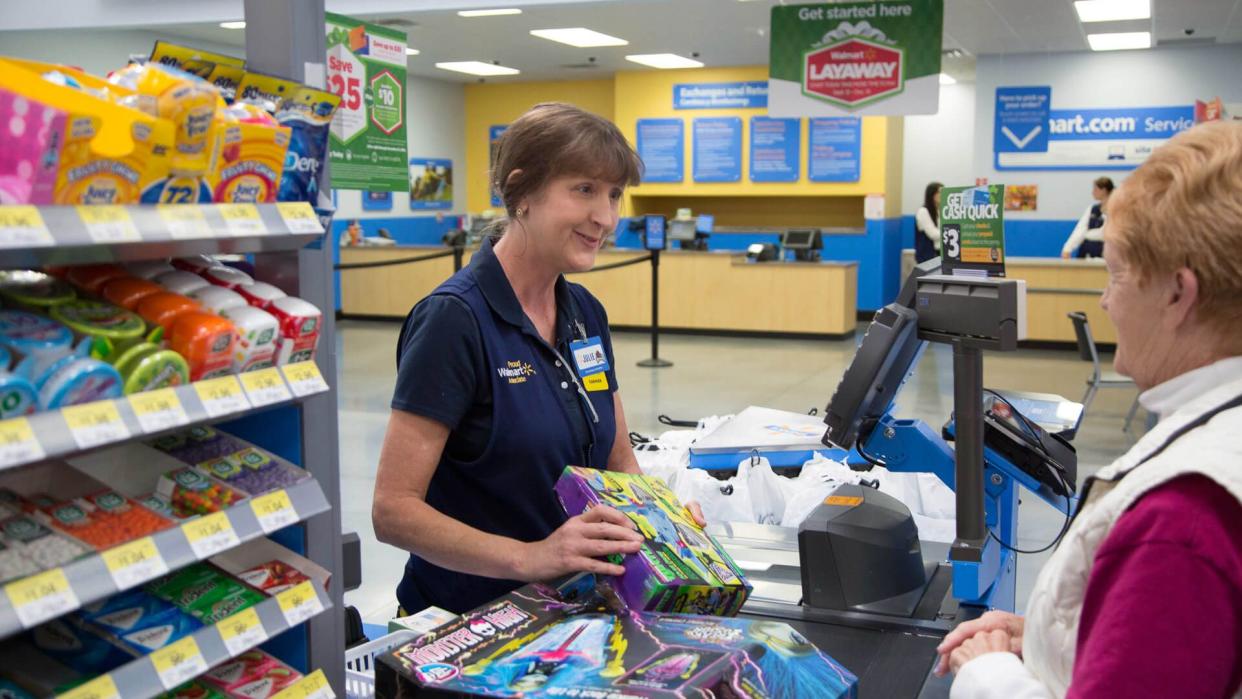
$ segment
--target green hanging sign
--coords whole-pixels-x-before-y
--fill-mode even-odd
[[[1004,234],[1003,212],[1005,185],[983,185],[972,187],[944,187],[941,191],[940,227],[942,234],[942,273],[954,274],[960,271],[984,273],[990,276],[1005,277]]]
[[[406,128],[406,36],[403,32],[326,12],[327,48],[327,88],[342,99],[332,124],[329,147],[331,182],[333,188],[378,191],[407,191],[409,187]]]

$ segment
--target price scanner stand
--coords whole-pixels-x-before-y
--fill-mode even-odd
[[[1019,485],[1068,514],[1075,503],[1076,455],[1062,434],[1051,434],[1021,413],[1017,405],[1063,414],[1080,414],[1080,408],[1058,397],[1024,393],[1019,400],[985,389],[982,384],[983,350],[1014,351],[1025,327],[1025,287],[1022,281],[938,275],[938,259],[916,267],[896,301],[878,312],[827,408],[823,444],[855,451],[865,471],[878,464],[892,471],[933,473],[956,493],[956,536],[951,546],[920,541],[910,511],[898,500],[864,485],[842,485],[797,529],[741,523],[711,525],[710,530],[747,571],[756,590],[741,612],[744,617],[776,619],[788,623],[860,677],[860,697],[948,697],[950,680],[932,676],[936,646],[953,627],[992,608],[1014,610]],[[929,341],[950,344],[954,354],[954,414],[939,433],[923,422],[893,417],[894,399]]]

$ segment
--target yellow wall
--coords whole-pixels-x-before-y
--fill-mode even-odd
[[[528,82],[497,84],[484,83],[467,85],[465,91],[466,166],[468,175],[467,211],[478,212],[491,207],[488,186],[489,154],[488,129],[494,125],[504,125],[513,121],[535,104],[552,101],[567,102],[610,119],[614,119],[614,83],[612,79],[584,81]]]
[[[863,117],[860,178],[856,183],[811,183],[808,178],[808,119],[802,119],[800,153],[800,181],[789,183],[756,183],[749,180],[749,124],[751,116],[767,116],[763,109],[673,109],[673,84],[767,80],[767,66],[710,69],[623,71],[606,80],[467,85],[466,90],[467,171],[469,176],[468,211],[477,212],[491,207],[487,183],[489,126],[509,123],[532,105],[544,101],[566,101],[612,119],[633,145],[636,141],[636,121],[641,118],[679,118],[685,121],[685,180],[681,183],[653,183],[629,189],[623,208],[624,215],[658,212],[689,206],[697,210],[720,209],[715,218],[718,225],[778,225],[863,226],[862,196],[877,193],[886,193],[886,216],[899,216],[901,193],[902,120],[898,117]],[[693,118],[731,116],[742,118],[743,180],[736,183],[694,183],[692,177]],[[727,207],[721,198],[746,198]],[[841,198],[825,204],[823,198]]]

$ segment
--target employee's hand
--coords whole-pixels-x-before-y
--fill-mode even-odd
[[[685,506],[686,509],[690,514],[696,523],[701,527],[706,527],[707,522],[700,505],[697,501],[688,501]]]
[[[979,656],[995,652],[1011,652],[1012,637],[1004,630],[992,630],[976,634],[964,642],[952,652],[949,658],[950,668],[955,674],[969,661]]]
[[[600,505],[591,508],[582,514],[571,518],[543,541],[524,544],[517,563],[518,578],[526,582],[547,580],[571,573],[582,572],[620,576],[624,571],[623,567],[598,559],[613,554],[632,554],[639,550],[643,538],[629,518],[615,509]]]
[[[1004,631],[1011,642],[1008,648],[1003,648],[1021,656],[1024,618],[1008,612],[998,611],[989,611],[978,618],[961,624],[946,636],[937,649],[939,656],[935,670],[935,675],[944,676],[951,668],[951,654],[968,640],[979,634],[994,631]]]
[[[1061,258],[1064,259],[1068,259],[1072,256],[1070,252],[1062,252],[1061,254]]]

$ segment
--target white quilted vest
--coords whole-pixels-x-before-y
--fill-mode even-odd
[[[1139,464],[1167,442],[1177,430],[1242,394],[1242,375],[1222,382],[1165,417],[1126,454],[1099,472],[1080,511],[1059,546],[1040,572],[1028,602],[1023,643],[1023,663],[1057,698],[1066,695],[1071,680],[1081,610],[1096,551],[1121,515],[1145,492],[1181,475],[1196,473],[1212,478],[1242,503],[1242,406],[1216,414],[1206,424],[1184,434],[1148,462]]]

